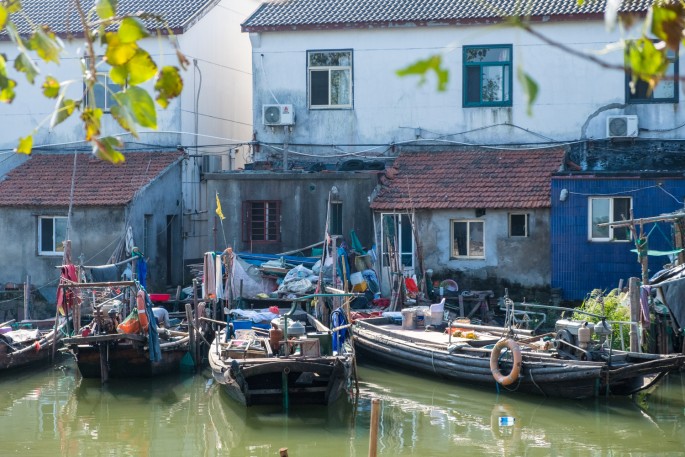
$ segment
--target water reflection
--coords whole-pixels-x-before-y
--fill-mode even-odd
[[[444,382],[424,376],[409,376],[389,369],[360,365],[361,396],[357,405],[341,400],[334,409],[317,406],[295,407],[286,415],[279,406],[243,408],[234,402],[212,382],[208,373],[152,379],[115,382],[102,386],[98,380],[82,380],[69,363],[57,368],[23,371],[0,377],[0,421],[1,455],[61,456],[274,456],[281,447],[287,447],[291,456],[368,456],[370,405],[373,398],[382,399],[378,449],[380,456],[451,456],[458,454],[481,456],[548,456],[681,455],[685,446],[685,388],[683,376],[671,376],[656,390],[637,399],[618,399],[587,401],[554,400],[508,392],[497,393],[495,389],[478,389]],[[514,417],[514,425],[500,425],[500,417]]]

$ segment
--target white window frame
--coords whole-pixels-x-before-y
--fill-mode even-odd
[[[485,259],[486,246],[485,241],[485,221],[476,219],[452,219],[450,222],[450,258],[455,259]],[[466,247],[467,253],[464,255],[459,254],[455,248],[455,223],[465,223],[467,228],[466,233],[467,240]],[[477,223],[482,225],[482,255],[471,255],[471,237],[472,225]]]
[[[353,107],[353,84],[352,77],[353,53],[351,49],[343,49],[341,50],[313,50],[307,51],[307,68],[308,90],[308,103],[309,109],[348,109]],[[328,104],[312,105],[312,99],[313,88],[312,83],[312,72],[322,72],[324,71],[328,72]],[[331,99],[333,91],[332,75],[334,71],[339,71],[346,72],[348,84],[347,91],[349,95],[349,103],[343,104],[333,104]],[[322,54],[325,53],[349,53],[349,65],[331,65],[327,66],[321,65],[312,65],[310,57],[314,54]]]
[[[392,217],[396,230],[398,252],[400,259],[401,267],[405,273],[411,271],[413,275],[415,263],[415,242],[413,234],[411,233],[411,228],[412,215],[409,213],[381,213],[381,235],[383,251],[382,253],[382,265],[388,268],[388,258],[385,221],[385,217]],[[402,240],[408,236],[404,232],[402,218],[407,218],[404,222],[409,224],[409,227],[405,229],[410,231],[408,235],[411,242],[407,243]]]
[[[64,240],[57,242],[56,235],[57,221],[63,221],[64,225],[65,237],[66,233],[67,218],[58,216],[40,216],[38,219],[38,251],[39,255],[63,255],[64,245]],[[42,234],[43,230],[43,220],[52,220],[52,244],[52,250],[43,250],[43,238]],[[60,243],[63,246],[61,251],[57,249]]]
[[[588,197],[588,240],[594,242],[628,242],[632,240],[632,235],[627,237],[626,239],[615,239],[614,232],[616,230],[626,230],[625,227],[618,228],[608,227],[608,237],[593,236],[593,229],[594,225],[593,216],[593,201],[608,200],[609,202],[608,220],[605,222],[620,222],[614,219],[614,204],[616,199],[628,199],[630,203],[629,210],[632,210],[633,206],[633,201],[632,197],[620,196],[614,196],[610,197],[602,196]],[[625,214],[626,219],[630,218],[630,214]]]
[[[510,238],[524,238],[529,236],[530,232],[530,217],[528,213],[522,212],[513,212],[509,213],[508,222],[508,234]],[[524,235],[516,235],[512,234],[512,216],[524,216],[525,220],[524,225]]]

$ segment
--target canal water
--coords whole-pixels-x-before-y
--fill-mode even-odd
[[[318,456],[368,456],[371,398],[381,398],[378,456],[654,456],[685,456],[685,374],[670,375],[655,391],[636,399],[618,398],[576,401],[546,399],[492,388],[477,388],[443,382],[429,377],[404,374],[389,368],[360,364],[360,398],[356,405],[343,399],[333,407],[293,407],[286,415],[280,407],[239,407],[213,382],[208,372],[151,379],[123,381],[113,380],[103,387],[98,380],[81,379],[72,360],[65,358],[55,367],[1,374],[0,379],[0,456],[255,456],[277,456],[280,448],[288,448],[289,457]],[[502,418],[513,418],[512,425],[499,425]]]

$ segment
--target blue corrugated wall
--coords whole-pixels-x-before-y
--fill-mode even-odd
[[[641,268],[637,261],[637,254],[630,250],[635,248],[634,242],[589,242],[588,237],[588,196],[630,196],[633,200],[634,218],[652,217],[682,209],[685,195],[685,179],[674,178],[652,179],[577,176],[561,177],[557,176],[552,179],[552,199],[551,218],[552,288],[561,288],[563,298],[569,300],[582,300],[593,289],[610,290],[618,286],[621,278],[627,286],[628,277],[641,277]],[[649,249],[670,250],[672,246],[671,223],[660,223],[652,230],[655,224],[645,224],[645,231],[650,232]],[[669,262],[669,258],[664,256],[649,256],[650,276],[660,270],[663,265]],[[567,189],[568,195],[565,201],[560,201],[561,189]],[[657,187],[658,182],[662,184],[662,188]]]

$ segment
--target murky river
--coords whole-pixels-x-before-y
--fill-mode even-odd
[[[294,408],[286,415],[279,407],[244,408],[237,405],[212,382],[208,372],[155,379],[115,382],[103,387],[97,380],[81,380],[74,363],[66,357],[58,367],[0,375],[0,456],[277,456],[279,448],[288,448],[289,456],[368,456],[371,397],[382,398],[378,448],[379,456],[623,456],[685,456],[685,375],[671,375],[653,393],[636,400],[618,398],[584,401],[559,401],[503,391],[498,394],[495,389],[480,389],[445,383],[426,377],[410,376],[385,368],[359,365],[361,396],[356,406],[343,400],[333,408],[318,407]],[[499,426],[499,417],[515,417],[513,426]]]

